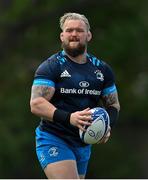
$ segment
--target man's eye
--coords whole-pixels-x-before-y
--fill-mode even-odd
[[[85,32],[81,29],[78,29],[77,32]]]
[[[72,29],[67,29],[66,32],[72,32]]]

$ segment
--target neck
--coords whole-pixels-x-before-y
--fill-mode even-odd
[[[68,54],[64,51],[67,56],[73,61],[79,64],[83,64],[87,62],[87,53],[85,52],[82,54],[75,57],[73,57]]]

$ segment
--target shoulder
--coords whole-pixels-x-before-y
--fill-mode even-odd
[[[43,69],[41,68],[49,69],[47,68],[52,68],[52,69],[57,67],[64,63],[65,61],[66,63],[66,58],[63,57],[65,56],[63,56],[61,51],[57,53],[52,55],[43,61],[41,63],[38,68],[41,69],[39,68]]]
[[[90,61],[93,65],[94,66],[97,68],[99,73],[103,74],[106,79],[106,77],[109,78],[113,78],[114,80],[114,73],[112,67],[105,61],[99,58],[98,58],[95,56],[91,54],[88,54],[88,57]]]
[[[53,55],[47,59],[47,63],[50,64],[55,65],[53,64],[58,65],[60,65],[58,66],[65,64],[67,61],[67,59],[63,53],[63,51],[59,51],[59,52]]]
[[[59,71],[58,68],[59,70],[59,65],[57,57],[57,54],[53,54],[53,55],[49,57],[45,60],[42,62],[41,63],[37,68],[35,74],[35,76],[39,76],[41,75],[46,76],[50,74],[55,74]]]
[[[58,57],[58,53],[54,54],[49,57],[41,63],[41,65],[45,64],[51,66],[49,65],[54,65],[59,64],[59,61],[57,57]]]
[[[95,66],[101,68],[105,70],[107,69],[111,69],[111,67],[108,63],[103,60],[99,58],[98,58],[95,56],[89,53],[88,55],[87,53],[87,56],[90,62]]]

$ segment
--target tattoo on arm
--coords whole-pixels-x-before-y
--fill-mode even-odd
[[[103,103],[105,107],[109,107],[109,106],[113,105],[117,106],[115,105],[119,105],[118,97],[117,93],[111,93],[113,94],[106,95],[102,97]]]
[[[38,97],[43,97],[47,100],[49,101],[53,96],[55,91],[56,90],[52,87],[42,86],[32,86],[31,98],[32,100]]]

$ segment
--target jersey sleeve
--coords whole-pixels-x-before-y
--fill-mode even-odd
[[[104,83],[102,94],[103,96],[106,95],[117,92],[117,89],[115,83],[115,79],[114,74],[110,66],[106,64],[105,63],[105,67],[104,80],[105,80]]]
[[[55,83],[57,79],[59,70],[57,61],[54,59],[47,59],[47,60],[40,64],[35,73],[33,84],[33,85],[40,86],[42,85],[46,86],[55,87]]]

